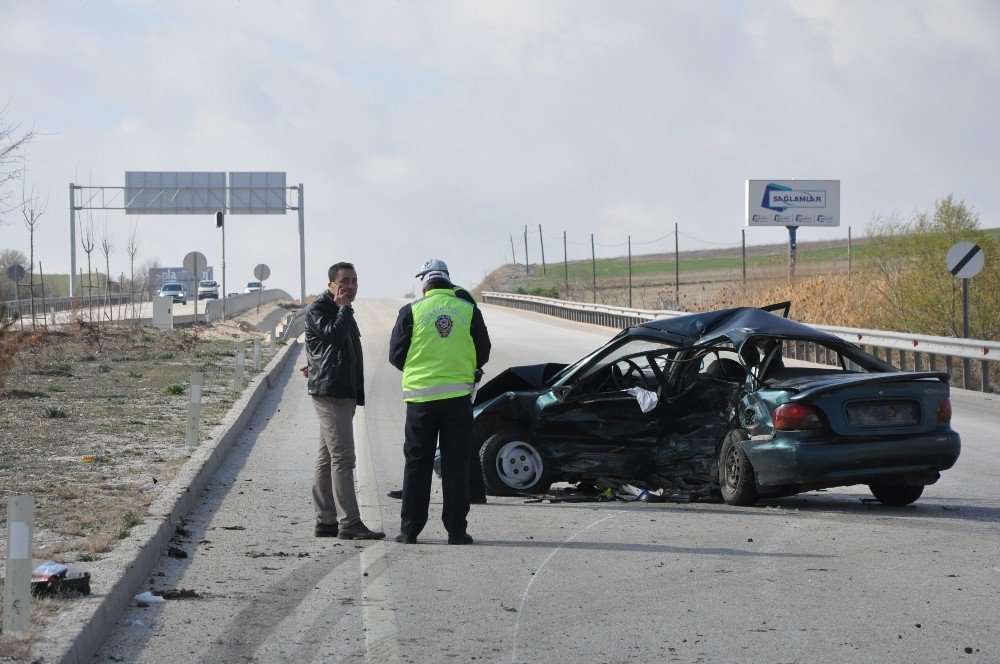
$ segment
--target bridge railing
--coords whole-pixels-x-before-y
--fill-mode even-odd
[[[946,371],[950,375],[952,386],[992,393],[1000,382],[1000,342],[932,336],[895,332],[809,324],[814,328],[832,334],[848,341],[902,369]],[[652,310],[565,301],[544,297],[493,292],[483,292],[483,302],[532,311],[575,321],[615,328],[622,328],[655,319],[674,317],[691,313],[671,310]],[[832,364],[835,360],[821,347],[807,342],[785,342],[785,356],[821,363]]]

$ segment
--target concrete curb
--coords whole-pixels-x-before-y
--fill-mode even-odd
[[[271,386],[273,380],[286,365],[299,339],[291,339],[280,349],[261,373],[257,375],[234,404],[221,423],[211,430],[207,441],[202,441],[172,481],[152,504],[146,517],[117,548],[91,567],[93,594],[76,603],[43,631],[41,640],[33,654],[33,661],[72,664],[89,664],[133,598],[148,582],[149,575],[173,536],[176,528],[198,499]]]

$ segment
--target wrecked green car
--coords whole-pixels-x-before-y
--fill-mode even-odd
[[[940,372],[904,372],[833,335],[787,319],[789,302],[765,308],[736,308],[650,321],[627,328],[602,347],[571,365],[549,364],[510,368],[479,388],[473,409],[483,475],[490,495],[543,494],[555,482],[575,482],[599,486],[631,485],[653,491],[663,490],[693,498],[714,495],[733,505],[753,505],[758,498],[783,496],[823,488],[865,483],[882,504],[899,506],[911,503],[958,460],[960,436],[950,428],[951,409],[947,374]],[[827,365],[785,359],[783,349],[790,343],[813,345]]]

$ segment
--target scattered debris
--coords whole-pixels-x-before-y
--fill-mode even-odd
[[[34,569],[31,575],[31,592],[33,596],[41,596],[71,592],[87,595],[91,593],[90,582],[91,576],[89,572],[81,572],[73,569],[67,565],[48,560]]]
[[[162,603],[166,601],[163,597],[161,597],[150,591],[147,591],[133,597],[137,602],[144,603],[147,605],[157,603]]]
[[[188,554],[183,550],[178,547],[174,546],[170,546],[167,551],[167,555],[171,557],[183,559],[188,557]]]
[[[199,593],[194,590],[188,589],[166,589],[153,591],[152,594],[161,598],[161,600],[192,599],[201,599],[202,597]]]
[[[309,557],[310,553],[306,552],[294,553],[289,553],[280,551],[278,552],[247,552],[245,555],[252,558],[271,557],[296,557],[300,558]]]
[[[223,526],[220,528],[224,530],[239,531],[244,531],[246,527],[242,526]]]
[[[517,609],[513,607],[509,607],[504,604],[501,601],[500,606],[503,610],[510,612],[517,612]]]

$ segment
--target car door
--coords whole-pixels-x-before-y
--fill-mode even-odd
[[[627,391],[628,387],[638,387],[652,393],[658,402],[661,387],[657,373],[650,364],[649,343],[643,340],[639,343],[628,343],[596,364],[576,383],[541,396],[536,404],[537,414],[533,433],[549,452],[551,459],[563,475],[611,478],[636,481],[647,473],[662,435],[662,406],[658,403],[648,412],[643,412],[637,396]],[[641,382],[633,371],[632,382],[641,383],[633,385],[616,384],[613,377],[616,365],[624,357],[644,373]],[[619,369],[619,381],[623,372]]]

